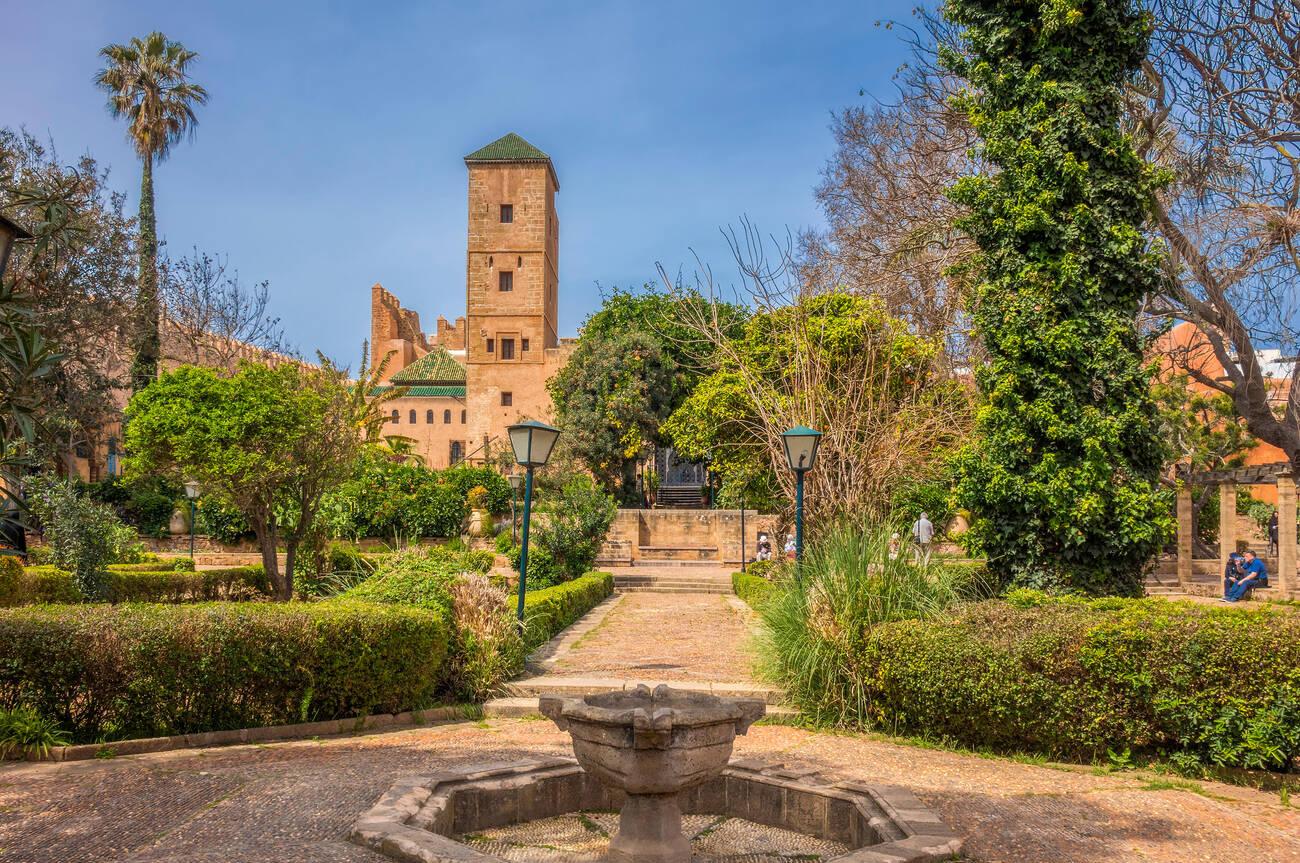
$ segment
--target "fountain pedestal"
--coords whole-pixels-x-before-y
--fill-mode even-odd
[[[575,755],[581,767],[606,786],[626,794],[617,833],[611,840],[608,859],[614,863],[690,863],[691,846],[682,832],[679,793],[717,777],[729,761],[735,738],[765,713],[766,705],[759,700],[725,699],[704,693],[677,690],[661,685],[652,690],[642,685],[633,690],[572,698],[545,696],[540,701],[540,711],[572,736]]]

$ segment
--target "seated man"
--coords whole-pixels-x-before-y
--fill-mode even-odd
[[[1253,551],[1247,550],[1238,569],[1238,574],[1234,577],[1230,574],[1225,585],[1225,593],[1224,600],[1230,602],[1237,602],[1250,591],[1257,587],[1266,587],[1268,583],[1268,576],[1266,567],[1263,561],[1257,557]]]

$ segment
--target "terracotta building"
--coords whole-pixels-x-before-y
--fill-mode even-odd
[[[404,396],[390,403],[390,425],[384,434],[408,438],[430,468],[442,468],[462,460],[481,461],[507,445],[505,427],[523,418],[550,420],[553,411],[545,382],[563,366],[572,350],[573,340],[558,337],[558,277],[559,221],[554,202],[560,184],[549,156],[512,132],[464,158],[468,171],[468,233],[466,267],[466,315],[452,323],[439,316],[434,333],[423,333],[418,316],[378,283],[372,288],[371,345],[376,364],[387,358],[383,384],[409,387]]]

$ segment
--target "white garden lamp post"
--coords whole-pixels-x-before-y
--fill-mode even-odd
[[[193,561],[195,554],[195,519],[196,501],[200,494],[201,488],[198,482],[193,480],[188,480],[184,482],[184,491],[189,502],[190,552],[190,556]]]
[[[528,545],[534,469],[546,465],[561,430],[542,423],[531,420],[509,426],[507,430],[517,463],[526,469],[521,550],[520,555],[517,617],[521,624],[524,618]]]
[[[796,511],[795,515],[796,539],[795,555],[797,561],[802,560],[803,542],[803,500],[804,474],[813,467],[820,442],[821,433],[805,426],[798,426],[788,430],[782,434],[784,450],[789,467],[796,474]]]

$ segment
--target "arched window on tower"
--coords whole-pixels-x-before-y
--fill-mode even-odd
[[[414,425],[417,421],[417,414],[415,409],[411,409],[409,412],[409,423]]]
[[[467,413],[465,409],[460,412],[460,423],[465,424],[467,420]]]
[[[443,424],[451,424],[451,411],[448,409],[443,411]]]
[[[426,411],[426,424],[433,424],[434,420],[434,410],[430,409]]]
[[[391,411],[390,422],[394,424],[399,423],[399,412],[396,408]]]

